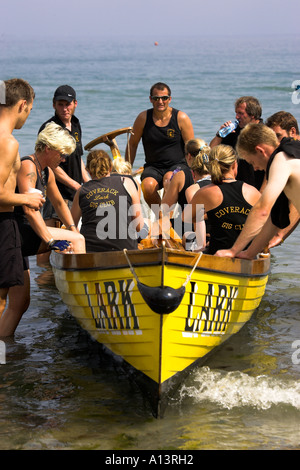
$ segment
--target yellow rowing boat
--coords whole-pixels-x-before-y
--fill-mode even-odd
[[[169,398],[181,382],[188,371],[197,364],[201,365],[214,350],[232,335],[238,332],[249,319],[259,305],[265,290],[270,266],[270,257],[266,256],[253,260],[231,259],[198,254],[168,247],[163,242],[160,246],[133,251],[78,254],[64,254],[55,252],[51,253],[51,262],[57,287],[64,303],[83,328],[134,371],[136,380],[148,396],[154,416],[162,417]]]

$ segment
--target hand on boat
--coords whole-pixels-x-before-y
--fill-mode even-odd
[[[256,257],[256,255],[253,255],[255,256],[249,254],[247,250],[243,251],[240,252],[240,253],[236,255],[237,258],[244,259],[255,259]]]
[[[227,249],[229,250],[218,250],[215,254],[214,256],[223,257],[234,257],[236,256],[231,249]]]

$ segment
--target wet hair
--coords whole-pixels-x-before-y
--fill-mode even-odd
[[[166,84],[162,82],[158,82],[152,86],[150,90],[150,96],[153,96],[153,91],[155,88],[161,91],[162,91],[166,88],[168,91],[168,95],[171,96],[171,91],[170,87]]]
[[[239,98],[238,98],[235,103],[235,109],[239,106],[244,103],[246,103],[246,107],[245,109],[248,115],[253,117],[255,119],[260,119],[262,114],[262,108],[259,101],[254,97],[252,96],[243,96]]]
[[[232,146],[226,145],[221,144],[216,146],[211,149],[210,154],[210,160],[209,164],[212,183],[217,185],[221,184],[223,180],[223,176],[230,168],[237,159],[237,155]]]
[[[288,133],[294,126],[295,129],[297,134],[299,134],[299,130],[298,123],[296,119],[291,113],[284,111],[280,111],[270,116],[266,121],[266,125],[271,128],[276,127],[274,126],[279,126]]]
[[[115,157],[112,163],[112,172],[115,172],[121,174],[131,174],[132,172],[132,167],[131,163],[126,161],[121,157]]]
[[[22,79],[15,78],[9,79],[4,81],[5,89],[5,104],[1,104],[0,106],[7,107],[12,107],[16,105],[20,100],[25,100],[29,103],[33,102],[35,97],[35,93],[33,89],[29,83]]]
[[[103,150],[92,150],[87,156],[86,168],[89,172],[93,178],[99,178],[103,177],[107,175],[111,172],[112,168],[112,161],[109,155]]]
[[[191,139],[185,143],[185,155],[190,154],[193,158],[192,162],[190,166],[191,170],[196,171],[201,175],[209,174],[209,158],[210,148],[204,140],[200,139]]]
[[[243,158],[243,154],[249,154],[251,155],[256,154],[256,146],[262,144],[266,144],[276,148],[279,144],[277,137],[274,131],[269,127],[261,123],[248,123],[245,127],[241,132],[238,138],[236,148],[239,157]]]
[[[63,128],[54,122],[49,122],[45,127],[38,135],[35,145],[35,152],[41,152],[47,147],[52,150],[55,150],[59,152],[63,155],[70,155],[75,151],[76,147],[76,142],[73,136],[70,135],[69,131]]]

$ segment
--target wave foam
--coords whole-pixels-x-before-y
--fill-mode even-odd
[[[242,372],[228,372],[211,370],[206,366],[197,371],[193,375],[193,385],[183,384],[180,390],[180,401],[192,398],[196,403],[209,402],[217,403],[221,407],[229,409],[248,406],[258,409],[268,409],[274,405],[289,405],[300,410],[300,382],[293,380],[285,381],[281,379],[271,377],[263,376],[252,377]]]

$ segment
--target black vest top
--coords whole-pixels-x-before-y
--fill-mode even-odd
[[[242,187],[244,183],[241,181],[237,181],[230,183],[222,183],[219,187],[223,195],[223,202],[217,207],[207,212],[207,215],[210,226],[210,242],[208,250],[208,254],[212,254],[221,249],[227,249],[231,248],[241,231],[248,215],[252,207],[244,198],[242,194]]]
[[[283,191],[278,197],[275,203],[272,208],[271,213],[271,219],[273,224],[277,227],[282,229],[288,226],[290,222],[289,215],[290,210],[289,207],[289,201],[287,197]],[[270,158],[267,165],[266,174],[268,180],[270,167],[274,159],[275,155],[281,151],[285,153],[290,157],[300,159],[300,141],[296,139],[292,138],[283,138],[277,148],[273,153]]]
[[[125,248],[129,249],[137,249],[138,246],[135,229],[130,225],[133,219],[129,214],[129,210],[132,204],[132,199],[122,183],[123,177],[118,175],[105,177],[95,180],[91,180],[83,184],[80,190],[79,199],[79,203],[82,214],[82,220],[81,233],[86,238],[86,252],[119,251]]]
[[[167,168],[177,163],[185,162],[184,149],[184,143],[177,120],[178,110],[172,108],[172,113],[171,118],[167,126],[163,127],[156,126],[153,120],[153,109],[147,109],[147,117],[142,136],[142,141],[144,149],[146,162],[145,167],[149,166],[153,166],[157,168]]]

